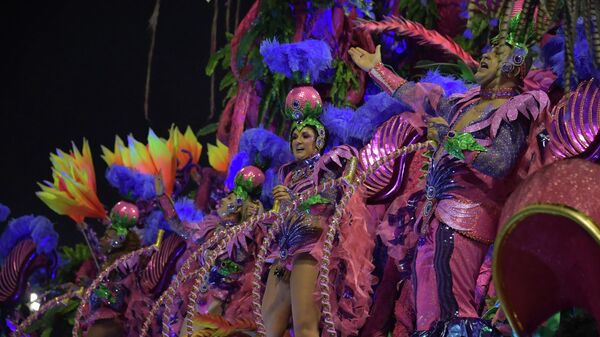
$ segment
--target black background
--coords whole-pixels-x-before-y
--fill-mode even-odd
[[[169,126],[174,123],[181,128],[190,125],[196,130],[209,122],[210,79],[203,73],[209,57],[211,28],[214,4],[201,0],[162,0],[160,10],[152,72],[149,121],[145,119],[143,108],[147,58],[151,38],[148,21],[155,5],[155,1],[125,0],[82,1],[48,1],[4,0],[0,6],[2,46],[0,113],[0,202],[11,208],[13,217],[29,214],[40,214],[50,218],[61,236],[61,244],[79,241],[81,237],[70,219],[55,214],[36,197],[37,182],[52,179],[48,154],[58,148],[68,151],[72,139],[80,148],[84,137],[89,140],[95,164],[99,198],[109,209],[119,198],[104,178],[105,165],[100,156],[100,145],[112,147],[115,135],[125,136],[131,132],[139,140],[144,140],[149,126],[159,135],[166,137]],[[224,41],[224,15],[220,15],[219,47]],[[217,109],[222,105],[217,96]],[[206,139],[214,143],[214,135]]]

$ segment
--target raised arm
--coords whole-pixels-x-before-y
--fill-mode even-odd
[[[370,53],[361,48],[357,47],[350,48],[348,52],[355,64],[363,70],[368,72],[370,76],[380,88],[390,95],[398,99],[411,107],[417,113],[430,115],[443,115],[437,112],[439,105],[443,100],[444,90],[439,86],[432,83],[417,83],[407,81],[385,66],[381,61],[381,55],[380,46],[378,45],[374,53]]]

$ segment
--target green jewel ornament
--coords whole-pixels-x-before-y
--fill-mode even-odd
[[[330,199],[325,198],[318,194],[312,196],[300,204],[299,208],[300,209],[298,210],[305,211],[309,210],[311,206],[319,204],[327,204],[332,203]]]
[[[464,160],[465,158],[463,151],[468,151],[487,152],[487,149],[478,143],[473,136],[469,133],[464,132],[454,133],[454,136],[447,138],[443,145],[448,154],[460,160]]]
[[[99,298],[105,299],[109,304],[115,302],[115,299],[112,293],[105,285],[101,284],[95,289],[94,290],[94,294]]]
[[[220,275],[226,277],[232,274],[238,273],[242,271],[241,267],[236,263],[229,259],[225,259],[220,262],[220,266],[218,271]]]

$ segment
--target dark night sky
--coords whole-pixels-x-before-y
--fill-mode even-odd
[[[105,164],[100,157],[100,144],[112,146],[115,134],[123,136],[131,132],[140,140],[145,139],[149,125],[160,135],[165,135],[171,122],[183,127],[189,124],[196,130],[208,122],[210,80],[203,74],[209,55],[212,5],[203,0],[162,0],[153,66],[149,122],[144,119],[143,102],[148,49],[150,42],[148,23],[155,1],[123,0],[81,1],[48,1],[4,0],[0,6],[2,54],[1,70],[3,87],[0,96],[1,171],[0,178],[0,201],[11,208],[13,217],[33,213],[48,216],[55,222],[64,243],[78,239],[74,225],[69,219],[55,215],[34,194],[38,189],[36,182],[51,178],[48,154],[56,148],[67,150],[72,139],[80,146],[83,136],[89,140],[94,157],[100,198],[108,208],[116,201],[117,196],[104,179]]]

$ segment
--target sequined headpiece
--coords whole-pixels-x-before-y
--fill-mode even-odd
[[[318,151],[322,150],[325,145],[326,132],[323,125],[318,119],[322,112],[322,101],[318,92],[311,86],[301,86],[293,89],[289,92],[286,98],[285,111],[285,115],[293,121],[290,132],[291,136],[295,130],[310,126],[317,130],[316,146]]]
[[[502,38],[506,44],[512,47],[512,53],[501,63],[501,71],[505,74],[509,74],[513,73],[515,69],[518,69],[516,76],[521,79],[525,77],[527,70],[526,59],[529,51],[527,47],[527,42],[532,36],[532,24],[527,25],[526,31],[523,35],[519,35],[518,31],[522,16],[521,12],[517,12],[510,20],[506,32],[500,32],[500,34],[492,39],[492,43],[495,44],[499,42]]]

